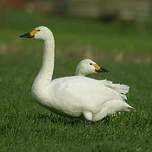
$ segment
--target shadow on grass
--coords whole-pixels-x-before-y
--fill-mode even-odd
[[[72,126],[82,125],[86,126],[91,125],[99,125],[103,124],[108,125],[111,121],[112,117],[108,116],[102,120],[101,120],[97,122],[93,122],[85,120],[83,116],[79,117],[73,117],[65,115],[53,113],[47,114],[49,113],[37,113],[33,115],[29,114],[27,114],[26,117],[28,120],[31,120],[35,122],[35,123],[38,122],[55,124],[59,124],[59,123],[65,126],[69,125]]]

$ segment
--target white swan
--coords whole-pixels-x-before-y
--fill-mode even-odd
[[[80,61],[77,66],[76,69],[75,75],[81,76],[85,76],[89,74],[103,72],[107,72],[109,71],[105,69],[101,66],[100,66],[96,63],[90,59],[84,59]],[[129,87],[128,85],[120,84],[115,84],[111,81],[107,80],[99,80],[102,82],[108,87],[112,88],[113,89],[119,93],[120,93],[121,96],[126,100],[127,100],[127,96],[126,95],[129,91]]]
[[[53,34],[47,27],[41,26],[36,28],[29,33],[19,36],[25,38],[29,38],[40,39],[44,41],[44,50],[43,61],[41,69],[33,84],[32,89],[33,94],[41,104],[48,107],[75,117],[78,117],[82,115],[88,120],[93,121],[97,121],[102,119],[108,115],[114,113],[118,111],[130,111],[133,107],[127,104],[117,92],[109,88],[104,85],[100,81],[86,77],[78,76],[65,77],[52,80],[53,71],[54,67],[54,52],[55,44]]]

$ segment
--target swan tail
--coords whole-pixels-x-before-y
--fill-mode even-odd
[[[120,96],[121,96],[123,100],[127,101],[127,96],[123,94],[120,94]]]
[[[124,95],[128,93],[129,92],[129,88],[131,88],[127,85],[121,84],[115,84],[111,82],[113,81],[103,80],[101,81],[107,86],[113,89],[119,93],[121,94],[125,94]],[[126,96],[125,97],[126,99]]]
[[[124,110],[125,111],[129,112],[130,111],[136,111],[136,109],[128,104],[126,102]]]

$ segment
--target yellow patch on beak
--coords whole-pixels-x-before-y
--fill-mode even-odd
[[[30,36],[34,37],[38,31],[34,29],[34,31],[33,29],[30,33]]]
[[[95,68],[95,70],[99,71],[101,68],[98,64],[93,64],[93,65]]]

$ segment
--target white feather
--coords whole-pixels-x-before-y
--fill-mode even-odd
[[[82,59],[84,60],[80,61],[76,68],[76,70],[75,74],[79,76],[85,76],[89,74],[96,73],[96,70],[94,66],[92,65],[96,64],[97,66],[97,63],[96,63],[90,59]],[[129,91],[129,87],[128,85],[120,84],[116,84],[111,81],[104,79],[106,80],[101,80],[102,83],[106,86],[118,92],[124,100],[127,100],[127,96],[126,95]]]
[[[43,63],[40,71],[32,86],[32,93],[41,104],[50,108],[50,109],[54,109],[60,112],[63,112],[69,115],[76,117],[83,115],[88,120],[93,121],[97,121],[102,119],[108,115],[114,113],[118,111],[127,111],[130,106],[124,101],[118,92],[106,86],[99,81],[94,79],[79,76],[65,77],[52,80],[53,71],[54,67],[54,38],[52,32],[46,27],[42,26],[35,29],[38,31],[34,37],[36,39],[42,39],[44,42],[44,50]]]

